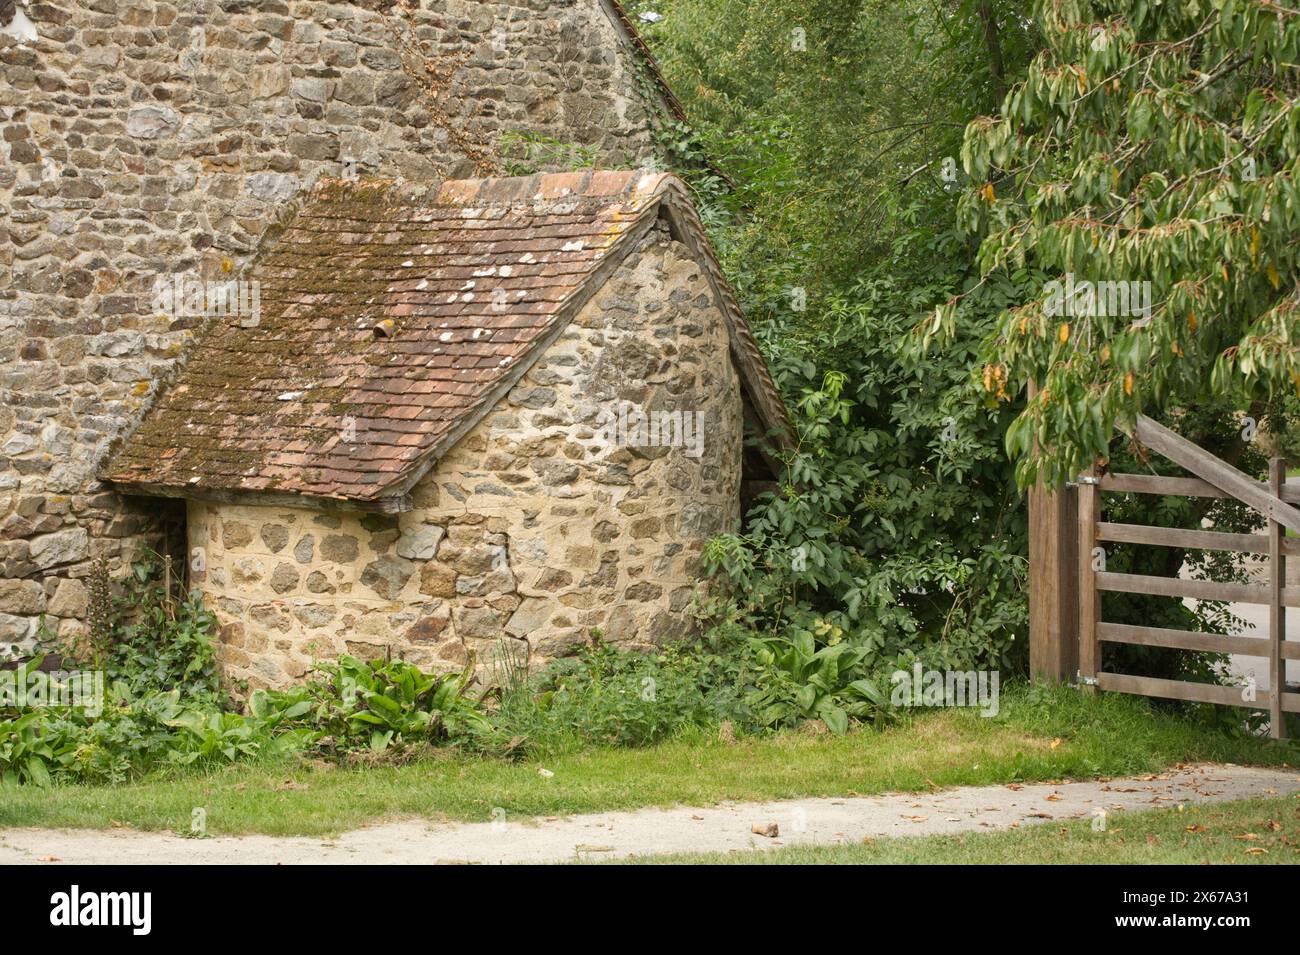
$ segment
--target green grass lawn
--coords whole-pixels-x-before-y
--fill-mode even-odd
[[[1210,805],[1111,814],[1105,831],[1094,831],[1089,820],[1047,823],[1004,832],[877,839],[866,843],[836,846],[788,847],[759,851],[670,855],[613,860],[605,864],[1059,864],[1300,864],[1300,797],[1273,797]]]
[[[558,815],[639,807],[918,790],[941,787],[1151,772],[1188,760],[1300,765],[1300,749],[1200,727],[1190,718],[1159,712],[1141,698],[1012,687],[1003,691],[999,716],[984,719],[971,709],[928,712],[882,730],[861,730],[839,737],[795,732],[731,743],[703,732],[645,749],[591,749],[538,762],[511,763],[454,754],[402,766],[343,769],[293,762],[236,766],[206,774],[188,773],[115,786],[7,789],[0,798],[0,827],[51,826],[188,830],[193,807],[205,808],[209,833],[332,834],[375,820],[405,816],[484,821],[499,807],[511,816]]]

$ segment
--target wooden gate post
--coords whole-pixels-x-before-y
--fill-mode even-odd
[[[1286,638],[1286,613],[1283,592],[1286,585],[1285,556],[1283,549],[1284,526],[1276,520],[1269,519],[1269,566],[1270,580],[1269,625],[1270,717],[1271,736],[1275,739],[1286,738],[1285,718],[1282,705],[1285,686],[1286,662],[1282,654],[1283,642]],[[1274,498],[1280,498],[1285,477],[1285,460],[1279,456],[1270,459],[1269,489]]]
[[[1099,625],[1101,616],[1101,598],[1097,586],[1097,571],[1094,566],[1098,544],[1098,523],[1101,517],[1101,495],[1098,470],[1094,468],[1079,477],[1079,485],[1076,490],[1078,502],[1077,525],[1077,564],[1079,585],[1077,597],[1079,602],[1078,631],[1078,669],[1080,686],[1090,691],[1095,689],[1100,663]]]
[[[1029,491],[1029,613],[1030,671],[1035,682],[1071,682],[1076,675],[1078,664],[1078,506],[1076,488],[1067,486],[1050,492],[1040,483]]]

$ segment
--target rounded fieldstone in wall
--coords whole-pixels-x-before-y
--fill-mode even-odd
[[[222,523],[222,542],[224,547],[228,549],[244,548],[253,540],[253,531],[246,523],[228,520]]]
[[[271,523],[263,525],[258,534],[270,552],[276,553],[287,545],[288,539],[288,530],[285,526],[280,524]]]
[[[320,552],[323,559],[336,563],[349,563],[357,559],[359,552],[359,541],[351,535],[336,534],[326,536],[322,542]]]
[[[286,562],[280,562],[275,568],[270,579],[270,586],[276,593],[284,594],[294,590],[298,587],[300,580],[299,572],[293,565]]]

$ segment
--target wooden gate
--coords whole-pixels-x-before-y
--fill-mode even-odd
[[[1300,533],[1300,512],[1290,502],[1300,502],[1300,482],[1287,485],[1282,458],[1271,460],[1269,484],[1263,484],[1147,417],[1139,417],[1133,436],[1142,444],[1190,472],[1195,477],[1166,477],[1131,474],[1084,474],[1078,480],[1077,564],[1079,577],[1078,672],[1080,683],[1104,690],[1268,710],[1273,738],[1285,736],[1284,712],[1300,712],[1300,693],[1285,691],[1285,660],[1300,660],[1300,641],[1286,641],[1286,607],[1300,607],[1300,588],[1286,587],[1286,557],[1300,555],[1300,538],[1286,537],[1287,528]],[[1268,637],[1228,636],[1172,629],[1112,623],[1101,620],[1101,593],[1107,591],[1266,605],[1270,608]],[[1268,660],[1269,690],[1244,688],[1135,676],[1100,670],[1102,643],[1160,647],[1264,657]],[[1261,512],[1269,522],[1266,534],[1245,534],[1112,523],[1102,521],[1102,495],[1108,492],[1234,498]],[[1269,585],[1216,582],[1110,572],[1104,569],[1104,545],[1108,542],[1211,550],[1256,555],[1267,559]]]

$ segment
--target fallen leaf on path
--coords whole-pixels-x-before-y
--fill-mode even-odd
[[[43,862],[58,862],[62,861],[59,857],[52,855],[38,857],[38,861]]]

